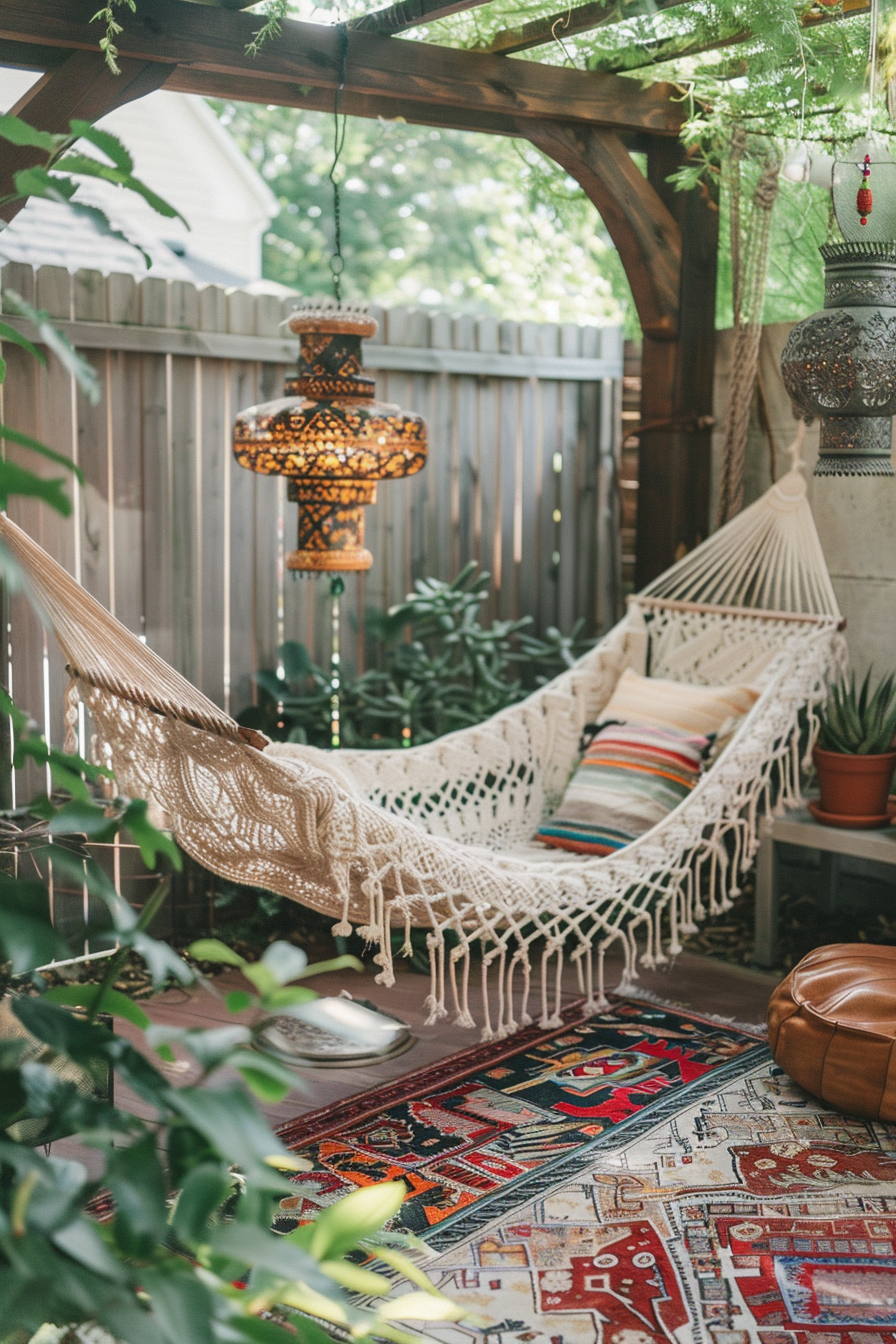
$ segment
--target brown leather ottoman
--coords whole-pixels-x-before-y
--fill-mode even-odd
[[[835,944],[814,950],[798,964],[772,994],[768,1008],[769,1041],[776,1063],[799,1085],[834,1108],[850,1114],[886,1121],[896,1120],[896,948],[861,944]]]

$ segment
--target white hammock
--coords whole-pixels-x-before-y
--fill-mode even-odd
[[[486,722],[409,750],[328,752],[275,743],[262,751],[244,741],[236,724],[123,627],[11,521],[0,515],[0,538],[19,560],[68,658],[72,680],[65,717],[72,728],[81,698],[94,719],[96,758],[111,767],[121,787],[162,807],[183,850],[221,877],[271,890],[336,917],[335,934],[357,931],[377,947],[378,983],[394,983],[390,929],[405,929],[404,952],[410,953],[410,928],[427,927],[431,963],[430,1022],[447,1015],[449,1002],[460,1025],[473,1026],[468,990],[474,946],[481,952],[485,1039],[528,1023],[533,990],[541,1023],[557,1025],[564,957],[576,963],[583,992],[594,1007],[604,1004],[604,955],[617,942],[624,953],[626,979],[674,954],[699,920],[727,909],[756,848],[758,820],[764,809],[799,805],[801,760],[818,728],[814,710],[845,657],[842,624],[799,472],[794,469],[758,501],[630,601],[628,615],[569,671]],[[648,649],[651,674],[696,684],[751,680],[762,692],[731,741],[691,794],[661,822],[619,852],[600,858],[544,849],[530,840],[544,816],[559,800],[578,758],[581,729],[598,717],[626,665],[644,670]]]

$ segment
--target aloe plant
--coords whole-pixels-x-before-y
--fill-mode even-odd
[[[857,694],[855,674],[832,687],[821,720],[818,745],[825,750],[843,754],[858,755],[880,754],[891,750],[896,730],[896,673],[881,679],[873,693],[870,689],[870,668]]]

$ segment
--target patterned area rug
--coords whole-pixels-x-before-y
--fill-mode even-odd
[[[403,1217],[434,1253],[427,1270],[438,1285],[471,1308],[485,1324],[428,1327],[445,1344],[732,1344],[896,1344],[896,1131],[829,1112],[781,1075],[758,1036],[670,1008],[619,998],[608,1013],[583,1021],[573,1006],[559,1031],[528,1030],[507,1041],[474,1048],[406,1079],[310,1116],[280,1130],[288,1146],[314,1160],[316,1170],[296,1176],[296,1196],[283,1202],[278,1225],[284,1231],[356,1184],[401,1177],[410,1189]]]

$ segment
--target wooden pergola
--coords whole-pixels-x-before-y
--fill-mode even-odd
[[[336,88],[345,80],[339,107],[346,113],[528,139],[578,181],[601,215],[624,264],[644,334],[636,579],[640,587],[706,534],[709,509],[710,418],[712,410],[718,211],[706,191],[675,192],[666,180],[684,158],[679,135],[686,107],[672,86],[518,59],[511,55],[549,42],[557,15],[499,33],[486,51],[463,50],[400,37],[401,32],[482,4],[488,0],[405,0],[351,23],[345,41],[336,27],[292,21],[254,57],[245,54],[260,19],[242,11],[242,0],[138,0],[136,15],[123,8],[118,77],[110,72],[98,47],[97,0],[0,0],[0,64],[44,72],[13,111],[44,131],[66,131],[72,117],[91,121],[160,87],[210,97],[331,112]],[[608,0],[592,0],[564,14],[564,32],[579,32],[607,21],[616,9]],[[14,172],[34,161],[33,151],[4,144],[0,150],[0,192],[8,193]],[[631,157],[634,150],[646,154],[646,177]]]

